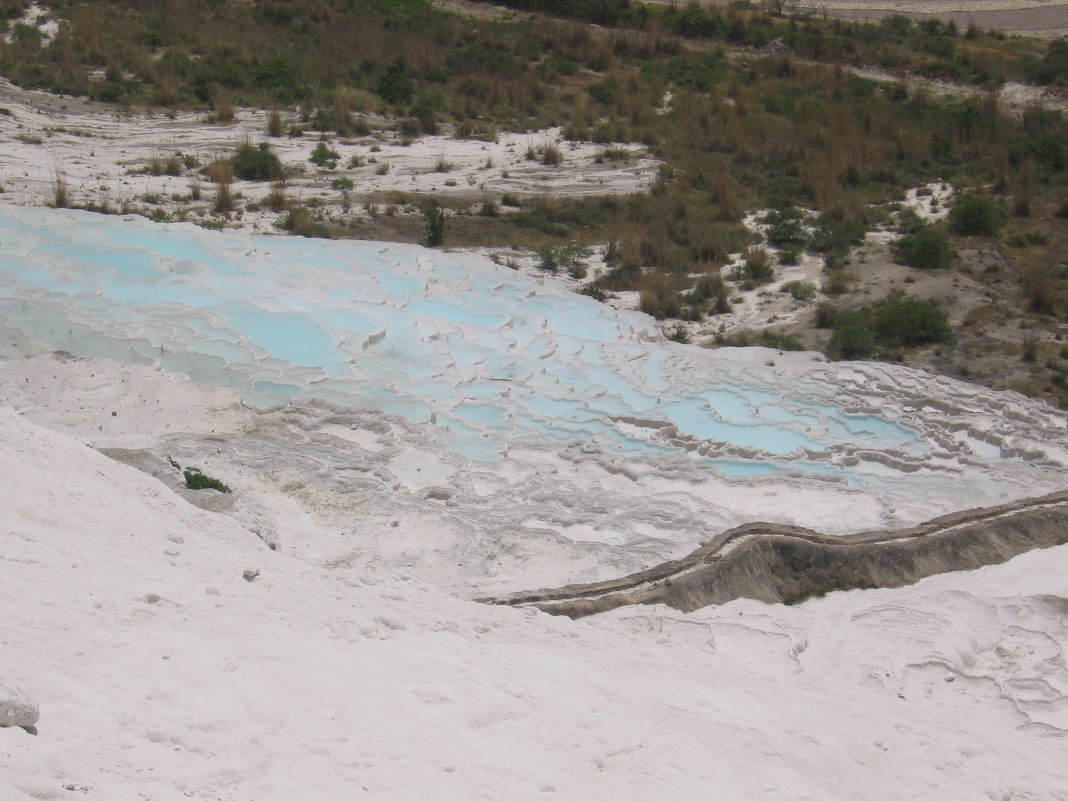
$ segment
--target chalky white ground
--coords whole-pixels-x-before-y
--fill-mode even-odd
[[[687,615],[659,606],[628,609],[576,622],[527,610],[483,606],[466,600],[473,591],[567,576],[600,577],[626,565],[604,565],[605,552],[554,537],[495,530],[429,499],[415,506],[397,501],[422,485],[415,465],[433,466],[432,454],[417,455],[394,495],[337,497],[319,470],[234,452],[266,431],[270,415],[241,405],[228,390],[201,388],[179,376],[97,360],[67,361],[45,354],[0,363],[0,393],[11,408],[0,413],[0,561],[4,588],[0,682],[17,685],[41,704],[40,735],[0,728],[0,797],[132,799],[478,799],[699,797],[791,799],[1068,798],[1064,752],[1068,683],[1068,547],[1034,552],[997,567],[933,578],[904,589],[838,593],[793,608],[741,601]],[[208,467],[244,465],[234,506],[204,512],[156,480],[85,445],[146,447],[163,442],[186,447],[182,460]],[[809,523],[833,523],[845,508],[824,490],[798,488],[789,497]],[[785,514],[778,499],[755,486],[725,487],[735,515]],[[364,439],[370,451],[375,437],[348,428],[333,433]],[[7,342],[6,350],[33,353],[33,342]],[[281,544],[271,552],[251,529]],[[262,571],[254,583],[241,578],[249,568]]]
[[[1068,676],[1063,651],[1068,628],[1068,548],[1032,552],[1001,566],[932,578],[905,589],[839,593],[792,608],[741,601],[687,615],[664,608],[629,609],[576,622],[532,611],[480,606],[443,589],[431,562],[409,570],[396,558],[386,568],[331,566],[290,547],[271,552],[232,517],[195,508],[156,480],[6,409],[0,416],[0,557],[4,587],[0,678],[20,686],[41,704],[40,735],[0,728],[0,798],[70,798],[69,790],[108,799],[458,799],[706,797],[783,799],[1068,798],[1063,736],[1068,727]],[[397,557],[406,547],[432,551],[444,528],[432,519],[408,519],[389,531]],[[274,499],[278,526],[300,528],[310,546],[331,536],[329,525],[280,495]],[[169,396],[187,402],[220,400],[175,381]],[[241,580],[248,567],[262,570],[257,582]]]
[[[466,467],[414,424],[366,411],[340,414],[311,405],[264,412],[245,407],[230,390],[200,387],[178,375],[96,359],[56,358],[46,346],[0,330],[0,558],[0,684],[19,687],[41,705],[40,736],[0,728],[0,798],[213,799],[470,799],[703,797],[789,799],[1066,799],[1068,548],[1034,552],[1001,566],[934,578],[905,589],[839,593],[792,608],[742,601],[688,615],[658,607],[627,609],[577,622],[470,602],[472,596],[617,575],[690,550],[701,536],[753,518],[795,522],[839,533],[886,525],[907,525],[940,512],[1059,488],[1068,454],[1063,416],[1028,400],[888,366],[822,365],[809,355],[722,351],[723,369],[787,382],[816,374],[860,396],[885,393],[901,414],[921,417],[941,439],[941,494],[909,496],[892,468],[883,489],[863,492],[815,479],[709,481],[698,494],[691,474],[655,463],[564,458],[565,447],[513,447],[500,462]],[[39,204],[56,158],[78,188],[152,154],[105,130],[109,115],[87,112],[78,122],[92,137],[57,130],[43,148],[31,138],[61,120],[10,94],[6,127],[27,174],[5,165],[5,201]],[[228,479],[233,496],[183,493],[85,446],[148,449]],[[569,183],[626,192],[643,186],[653,166],[645,161]],[[426,163],[394,163],[412,184],[439,182],[433,144],[421,151],[383,148],[381,159],[420,155]],[[489,172],[522,171],[524,139],[501,142]],[[110,194],[176,191],[164,178],[133,177]],[[705,370],[710,354],[679,347],[671,363]],[[229,145],[237,133],[203,126],[209,139],[186,150]],[[1042,452],[1045,466],[989,454]],[[488,156],[474,143],[464,169],[473,174]],[[270,219],[247,215],[238,225],[269,227]],[[307,158],[296,141],[285,159]],[[161,132],[183,127],[158,119]]]

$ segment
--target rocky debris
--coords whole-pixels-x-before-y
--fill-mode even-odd
[[[20,727],[32,729],[39,720],[39,707],[37,703],[16,686],[0,681],[0,727]]]
[[[260,569],[247,569],[243,571],[242,576],[247,582],[253,582],[259,577],[260,573]]]

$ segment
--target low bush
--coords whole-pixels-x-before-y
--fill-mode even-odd
[[[379,79],[375,87],[375,92],[386,102],[392,105],[406,105],[411,102],[415,91],[414,83],[408,75],[404,66],[399,62],[394,62]]]
[[[863,312],[841,312],[835,318],[835,329],[827,349],[829,354],[836,359],[865,359],[873,354],[875,346],[874,337]]]
[[[538,249],[539,262],[538,268],[554,273],[563,268],[571,272],[592,254],[590,249],[573,243],[559,246],[544,246]]]
[[[289,210],[278,224],[279,227],[296,235],[307,237],[329,238],[327,230],[323,223],[317,221],[312,211],[306,207],[296,206]]]
[[[795,208],[789,208],[782,210],[773,210],[764,217],[764,222],[769,225],[766,235],[769,243],[781,248],[791,245],[798,246],[803,250],[809,243],[810,236],[808,226],[804,215]]]
[[[309,161],[323,169],[335,169],[340,156],[338,152],[331,149],[324,142],[320,141],[312,151],[309,157]]]
[[[801,281],[790,281],[783,285],[782,290],[787,292],[796,300],[811,300],[815,296],[817,289],[814,283]]]
[[[929,301],[909,296],[900,291],[895,291],[873,306],[872,330],[878,344],[885,347],[907,347],[937,343],[951,343],[954,338],[946,313]]]
[[[837,220],[825,214],[819,218],[813,231],[811,239],[811,248],[820,253],[844,252],[863,241],[866,232],[866,228],[863,222],[856,220]]]
[[[946,236],[937,228],[926,226],[917,231],[901,238],[894,247],[895,256],[899,262],[913,268],[924,269],[947,269],[952,262],[955,254]]]
[[[211,489],[216,490],[222,493],[231,493],[231,489],[221,481],[212,477],[206,475],[198,471],[187,469],[183,471],[186,487],[191,490]]]
[[[233,174],[242,180],[263,181],[280,179],[283,175],[283,168],[277,156],[271,152],[266,142],[262,143],[257,147],[246,141],[240,147],[231,160]]]
[[[803,349],[801,342],[793,335],[783,332],[766,329],[761,332],[760,340],[760,344],[766,347],[784,351],[798,351]]]
[[[995,236],[1000,228],[1004,221],[1000,211],[994,201],[988,198],[973,194],[961,194],[957,199],[950,211],[949,222],[951,230],[957,234],[967,236]]]
[[[838,311],[835,305],[826,301],[818,303],[816,307],[815,326],[821,329],[826,329],[833,328],[834,326]]]
[[[769,282],[774,276],[774,270],[768,252],[762,247],[754,246],[748,248],[745,253],[743,263],[736,268],[738,277],[745,281],[749,281],[756,284]]]
[[[431,200],[423,209],[423,214],[426,221],[424,238],[425,244],[429,247],[437,247],[442,245],[444,241],[445,227],[445,215],[443,209],[435,202]]]

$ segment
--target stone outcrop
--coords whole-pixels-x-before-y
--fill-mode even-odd
[[[865,532],[848,536],[831,537],[804,528],[765,523],[750,523],[722,533],[687,556],[618,579],[479,600],[487,603],[535,607],[550,613],[580,617],[631,604],[666,604],[686,612],[743,597],[774,603],[791,603],[833,590],[902,586],[935,574],[1001,563],[1028,550],[1068,543],[1068,491],[939,517],[907,530]]]
[[[17,687],[6,683],[0,680],[0,727],[16,727],[33,728],[39,719],[39,708],[37,703]]]

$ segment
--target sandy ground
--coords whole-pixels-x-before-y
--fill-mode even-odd
[[[962,31],[974,24],[985,29],[1002,31],[1012,34],[1045,38],[1058,38],[1068,33],[1068,4],[1030,4],[1017,7],[1011,4],[976,3],[974,8],[968,3],[926,4],[897,3],[887,5],[885,9],[846,5],[827,9],[829,14],[849,19],[869,20],[880,19],[890,14],[901,14],[917,21],[934,18],[947,22],[953,21]]]
[[[904,15],[915,20],[936,18],[946,22],[953,21],[962,31],[974,24],[985,29],[999,30],[1014,34],[1050,38],[1063,35],[1068,29],[1068,5],[1058,1],[1038,0],[830,0],[826,3],[813,0],[800,0],[786,5],[785,11],[807,11],[814,14],[861,20],[876,20],[892,14]],[[713,1],[710,5],[726,5]]]

